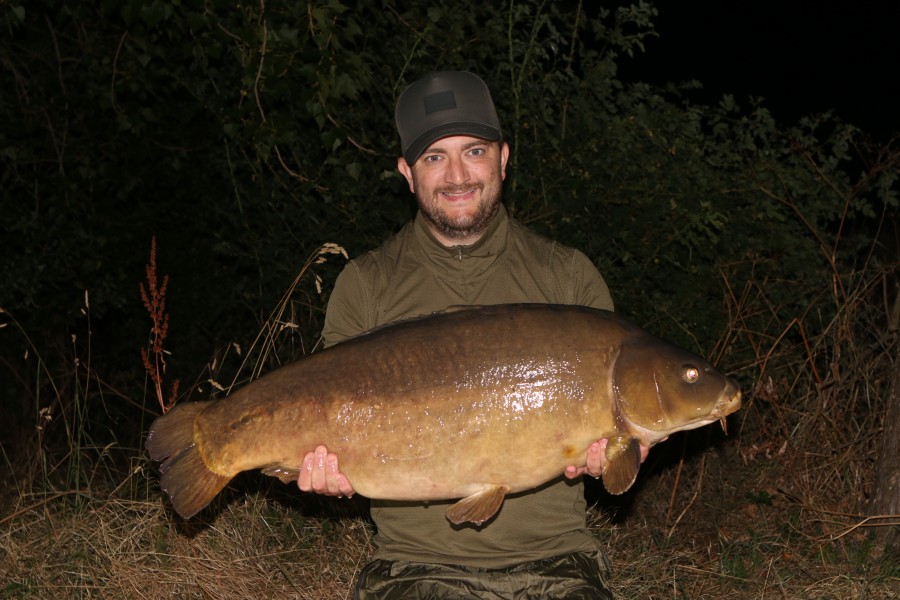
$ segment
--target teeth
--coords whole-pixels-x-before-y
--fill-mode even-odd
[[[726,418],[727,417],[723,416],[719,419],[719,421],[724,433],[727,435],[727,423]]]
[[[447,195],[461,195],[471,193],[481,188],[477,186],[470,188],[455,188],[451,189],[447,188],[443,190],[440,190],[440,193]]]

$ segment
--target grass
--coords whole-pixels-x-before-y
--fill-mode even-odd
[[[4,527],[0,566],[1,596],[11,598],[323,598],[345,598],[358,569],[370,550],[367,526],[359,519],[318,518],[298,520],[294,508],[270,503],[258,495],[252,494],[220,511],[211,522],[186,525],[173,518],[162,500],[132,501],[121,499],[92,499],[79,508],[62,499],[46,504],[15,519]]]
[[[176,517],[160,494],[149,487],[147,499],[131,499],[101,492],[68,495],[21,497],[0,526],[0,596],[7,598],[223,598],[274,597],[323,600],[350,598],[354,578],[372,552],[370,524],[344,500],[305,498],[296,488],[275,484],[254,490],[258,477],[248,476],[240,488],[223,495],[213,508],[187,523]],[[676,523],[662,521],[675,478],[674,469],[664,469],[644,478],[625,515],[612,516],[597,506],[591,513],[591,527],[612,558],[614,566],[613,588],[619,598],[727,598],[741,599],[900,598],[900,562],[870,543],[861,528],[837,537],[854,524],[855,518],[822,515],[779,493],[760,501],[758,476],[784,470],[787,464],[735,472],[736,441],[704,452],[705,460],[692,459],[682,475],[686,486],[695,488],[702,477],[706,491],[695,500],[687,488],[676,502],[676,510],[687,509]],[[153,472],[147,464],[129,477],[144,479]],[[126,482],[119,490],[143,486]]]
[[[782,335],[754,334],[737,315],[731,337],[759,349],[758,362],[745,368],[760,374],[745,394],[744,408],[730,420],[728,437],[712,427],[677,435],[651,453],[635,487],[622,497],[610,497],[588,479],[589,525],[614,562],[612,587],[618,598],[673,599],[900,599],[900,560],[895,549],[875,544],[869,532],[898,527],[898,515],[867,516],[893,359],[891,344],[872,344],[852,335],[862,321],[851,303],[817,339],[800,339],[790,347]],[[49,368],[29,340],[31,384],[22,379],[33,414],[30,427],[19,427],[0,444],[0,598],[229,598],[270,597],[325,600],[351,598],[353,581],[372,553],[372,529],[360,500],[321,499],[255,474],[243,474],[208,508],[187,523],[175,515],[157,485],[156,470],[140,448],[144,426],[131,433],[92,421],[94,414],[116,423],[119,404],[146,415],[146,404],[166,406],[162,378],[149,377],[152,392],[139,402],[114,389],[91,370],[89,348],[65,370]],[[273,354],[279,331],[293,332],[295,320],[285,304],[278,307],[255,345],[261,355]],[[775,324],[774,331],[787,331],[790,326]],[[18,325],[5,311],[6,324]],[[164,318],[158,310],[154,327]]]
[[[695,488],[700,477],[704,480],[704,492],[694,501],[689,493],[680,494],[676,509],[686,502],[693,502],[677,523],[659,521],[658,515],[666,513],[667,493],[675,479],[671,469],[661,472],[641,490],[623,523],[615,526],[609,542],[616,575],[616,588],[622,598],[722,598],[751,599],[784,598],[900,598],[900,564],[895,556],[871,544],[862,529],[839,537],[861,518],[857,515],[829,516],[823,527],[823,514],[780,492],[763,492],[770,479],[788,481],[793,466],[789,458],[739,470],[740,463],[735,441],[705,452],[706,461],[693,461],[688,479]]]

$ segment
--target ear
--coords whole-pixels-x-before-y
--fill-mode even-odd
[[[407,181],[411,193],[415,193],[414,179],[411,166],[407,162],[404,157],[400,156],[397,161],[397,166],[398,170],[404,177]]]
[[[501,172],[501,179],[505,181],[506,173],[506,167],[508,162],[509,154],[509,147],[508,143],[504,141],[502,144],[500,151],[501,165],[500,174]]]

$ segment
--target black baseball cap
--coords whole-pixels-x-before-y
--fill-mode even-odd
[[[429,75],[413,83],[402,92],[397,101],[395,119],[401,142],[402,155],[411,166],[435,140],[454,135],[468,135],[490,141],[501,140],[501,126],[488,87],[479,77],[469,72],[457,71],[444,71]]]

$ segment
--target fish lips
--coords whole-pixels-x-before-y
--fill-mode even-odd
[[[619,421],[629,433],[647,446],[651,446],[663,440],[673,433],[698,428],[719,421],[727,435],[727,416],[739,410],[741,406],[741,391],[735,382],[729,378],[712,410],[707,414],[676,424],[669,422],[663,427],[657,429],[650,426],[641,425],[630,419],[623,412],[619,411],[617,416]]]
[[[712,419],[718,419],[724,432],[727,434],[727,422],[726,417],[740,409],[741,405],[741,392],[734,380],[728,379],[726,389],[711,414]]]

